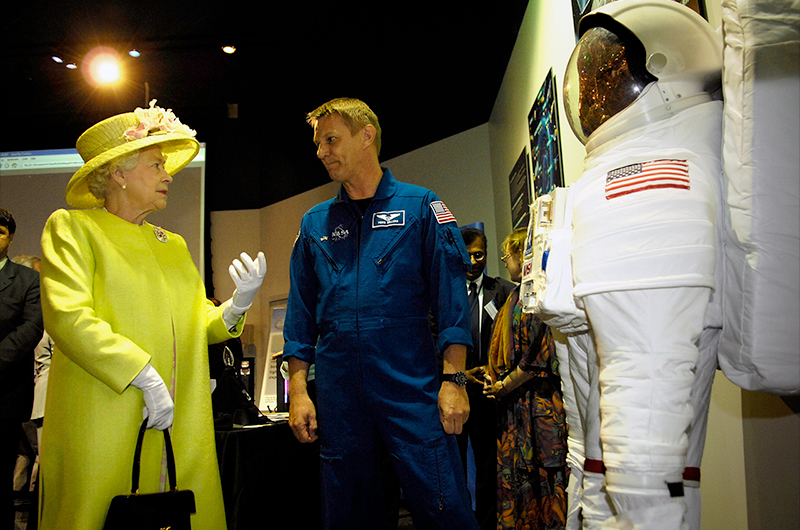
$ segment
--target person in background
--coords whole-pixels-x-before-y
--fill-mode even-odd
[[[39,273],[32,269],[15,263],[8,259],[8,251],[16,231],[16,223],[11,212],[0,207],[0,476],[5,476],[5,486],[0,486],[0,530],[13,530],[15,525],[15,513],[13,495],[14,474],[18,453],[22,423],[29,419],[33,401],[34,349],[44,333],[40,300]]]
[[[549,328],[533,315],[522,312],[518,286],[511,294],[496,319],[489,354],[489,371],[485,377],[484,393],[497,401],[497,484],[499,501],[497,507],[498,529],[526,528],[547,530],[562,529],[566,526],[567,446],[567,431],[555,348]],[[523,251],[527,230],[523,228],[513,231],[502,243],[503,260],[512,280],[520,282],[522,274]]]
[[[473,347],[468,349],[466,362],[467,388],[470,406],[470,416],[457,438],[463,466],[466,474],[468,446],[471,442],[475,465],[475,495],[476,515],[480,528],[484,530],[495,530],[497,525],[497,457],[495,401],[483,395],[483,385],[488,363],[488,355],[494,319],[516,285],[506,280],[486,275],[487,249],[486,237],[482,230],[474,228],[462,228],[461,233],[473,266],[466,275],[470,306]]]
[[[31,422],[36,426],[37,458],[34,474],[31,478],[32,482],[36,480],[38,475],[39,459],[38,449],[41,445],[46,399],[47,384],[54,343],[46,331],[35,349],[34,366],[34,398],[31,416]]]
[[[37,427],[37,448],[41,441],[41,435],[44,412],[45,408],[46,392],[48,373],[52,354],[53,342],[45,330],[41,339],[35,348],[34,365],[34,395],[33,406],[30,419]],[[13,257],[10,261],[25,266],[39,272],[41,268],[41,260],[38,256],[21,254]]]
[[[46,328],[55,342],[48,384],[47,413],[41,448],[41,530],[101,530],[112,497],[131,490],[131,456],[144,413],[150,429],[171,429],[179,486],[194,491],[197,512],[192,517],[192,529],[218,530],[226,526],[216,453],[209,383],[208,345],[238,336],[267,269],[263,252],[254,260],[244,253],[228,268],[236,286],[232,298],[216,308],[207,300],[204,286],[182,236],[145,222],[148,214],[166,207],[173,175],[187,165],[200,149],[194,133],[171,112],[156,106],[152,100],[150,108],[113,116],[89,128],[76,142],[84,163],[67,184],[66,202],[76,210],[58,210],[49,217],[42,235],[42,308]],[[149,429],[145,435],[141,460],[140,493],[159,492],[168,487],[162,462],[164,436]]]
[[[381,131],[376,114],[361,100],[341,98],[326,103],[307,115],[313,128],[317,154],[333,180],[342,184],[338,196],[309,210],[304,216],[292,251],[283,358],[288,360],[290,383],[290,425],[299,442],[321,441],[324,528],[374,529],[384,527],[385,509],[380,475],[381,443],[391,456],[416,528],[478,529],[469,501],[455,438],[469,415],[465,370],[466,347],[471,345],[465,277],[469,259],[453,215],[431,190],[397,182],[390,171],[379,166]],[[435,346],[427,318],[430,307],[438,323],[438,350],[443,352],[445,382],[439,383]],[[312,402],[305,389],[309,365],[316,364],[317,405]]]
[[[39,450],[45,406],[47,379],[51,360],[53,343],[46,331],[34,350],[34,394],[33,405],[30,420],[31,424],[25,423],[23,427],[28,435],[31,445],[35,449],[36,459],[30,478],[30,488],[32,492],[38,476]],[[13,257],[11,261],[40,272],[41,260],[38,256],[21,254]],[[36,430],[36,438],[33,439],[32,432],[34,426]],[[18,472],[20,467],[19,462],[17,466]]]

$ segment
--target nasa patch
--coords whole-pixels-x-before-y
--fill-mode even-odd
[[[405,211],[385,211],[383,212],[377,212],[373,214],[372,224],[372,228],[379,228],[397,226],[405,226]]]

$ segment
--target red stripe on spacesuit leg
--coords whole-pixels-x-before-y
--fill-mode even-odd
[[[606,474],[606,468],[602,460],[588,459],[584,459],[584,471],[601,474]]]
[[[683,480],[700,482],[701,473],[699,467],[686,467],[683,473]]]

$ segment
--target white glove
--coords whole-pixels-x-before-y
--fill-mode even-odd
[[[130,384],[142,391],[145,402],[144,417],[149,418],[147,427],[162,430],[169,428],[173,424],[174,414],[174,404],[167,387],[163,380],[157,371],[148,363]]]
[[[226,308],[226,313],[230,310],[229,314],[236,317],[234,321],[239,319],[250,307],[263,281],[266,271],[266,260],[263,252],[259,252],[255,262],[246,252],[240,254],[241,261],[235,258],[229,268],[229,273],[235,284],[236,288],[232,296],[231,301]]]

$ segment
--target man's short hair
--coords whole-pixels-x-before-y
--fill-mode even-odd
[[[14,234],[16,229],[16,224],[14,219],[11,213],[7,209],[0,208],[0,226],[5,226],[10,234]]]
[[[337,114],[342,117],[352,135],[354,135],[367,125],[371,125],[376,129],[375,144],[377,155],[380,156],[381,144],[381,128],[377,116],[363,101],[352,98],[336,98],[322,105],[307,115],[307,122],[313,126],[319,119],[332,114]]]
[[[468,246],[473,243],[476,239],[480,238],[484,244],[484,248],[487,248],[487,240],[484,232],[478,229],[474,228],[462,228],[460,231],[465,245]]]

